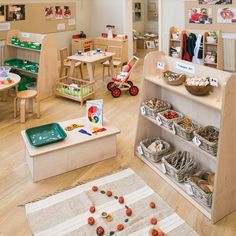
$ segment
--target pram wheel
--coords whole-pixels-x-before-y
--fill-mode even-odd
[[[111,92],[112,96],[115,98],[116,98],[120,97],[121,93],[121,90],[118,88],[114,88]]]
[[[130,95],[132,96],[136,96],[139,92],[139,88],[135,86],[132,86],[129,90]]]
[[[107,85],[107,89],[110,91],[112,91],[112,90],[114,87],[114,82],[109,82]]]

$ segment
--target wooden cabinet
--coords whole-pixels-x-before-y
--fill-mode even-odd
[[[91,38],[86,38],[84,39],[72,39],[72,55],[73,55],[78,51],[89,51],[93,49],[93,39]]]
[[[233,125],[235,121],[236,109],[235,103],[236,99],[235,91],[236,85],[236,75],[205,66],[182,61],[165,55],[161,52],[151,52],[146,57],[144,63],[144,77],[141,92],[142,90],[140,105],[146,100],[154,97],[171,103],[174,109],[181,112],[204,126],[208,125],[212,125],[220,129],[217,158],[201,149],[192,142],[184,140],[173,132],[165,128],[153,118],[147,116],[140,110],[138,120],[135,147],[135,151],[138,157],[142,160],[173,187],[177,191],[188,200],[214,223],[218,221],[236,209],[236,187],[235,183],[236,175],[235,169],[236,163],[236,156],[235,142],[236,130]],[[161,137],[172,144],[178,150],[185,150],[190,152],[194,159],[198,162],[200,170],[204,169],[215,173],[214,189],[212,207],[210,208],[203,206],[190,195],[187,194],[183,183],[178,183],[168,176],[162,168],[162,164],[152,162],[145,158],[141,152],[137,148],[142,140],[148,137]],[[167,70],[173,71],[177,73],[183,73],[183,71],[177,70],[176,63],[185,63],[187,67],[193,67],[196,76],[212,77],[218,79],[218,87],[214,87],[209,95],[202,97],[194,96],[187,92],[184,85],[176,86],[171,86],[164,81],[161,70],[157,70],[157,62],[165,64]]]

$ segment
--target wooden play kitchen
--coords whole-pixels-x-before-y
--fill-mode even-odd
[[[143,161],[165,180],[177,191],[194,205],[198,209],[214,223],[218,221],[235,210],[236,202],[235,196],[236,192],[235,182],[236,176],[235,172],[236,160],[235,141],[236,129],[231,125],[235,123],[236,108],[235,104],[236,98],[235,91],[236,83],[236,75],[215,69],[198,65],[167,56],[160,52],[152,52],[146,56],[144,64],[144,79],[142,85],[142,91],[135,145],[135,152],[139,158]],[[164,77],[166,71],[174,73],[185,74],[188,80],[189,77],[198,77],[194,83],[190,81],[177,84],[170,84]],[[211,85],[210,91],[205,92],[203,97],[202,90],[209,84],[202,78],[208,78]],[[188,83],[194,88],[198,87],[198,92],[189,90],[184,86]],[[170,144],[169,150],[166,150],[167,146],[160,140],[164,140]],[[174,75],[175,80],[183,77]],[[152,137],[158,137],[153,143]],[[143,143],[146,148],[141,148]],[[167,155],[165,151],[169,151]]]
[[[25,146],[25,156],[34,182],[64,173],[94,163],[116,156],[117,152],[116,145],[116,135],[120,133],[120,130],[112,126],[109,121],[104,120],[104,125],[105,131],[97,134],[90,132],[90,128],[86,126],[86,119],[85,117],[54,124],[50,124],[43,127],[36,127],[32,129],[22,131],[21,133]],[[52,144],[44,146],[45,140],[50,142]],[[87,132],[82,133],[78,132],[81,128]],[[47,139],[43,138],[47,136]]]
[[[44,99],[53,95],[54,91],[54,84],[59,75],[58,74],[57,61],[57,55],[56,42],[55,35],[51,34],[46,35],[42,34],[26,33],[21,32],[18,30],[12,30],[8,32],[6,41],[5,58],[5,64],[22,73],[29,75],[36,78],[36,88],[40,100]]]

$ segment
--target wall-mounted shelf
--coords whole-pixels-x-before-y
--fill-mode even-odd
[[[139,110],[139,113],[135,143],[135,154],[144,162],[173,187],[179,193],[194,205],[201,212],[215,223],[236,209],[236,189],[235,182],[236,176],[235,172],[236,160],[236,152],[235,145],[236,129],[232,124],[234,123],[236,114],[236,104],[235,106],[236,96],[235,92],[236,86],[236,75],[213,68],[207,67],[167,56],[160,52],[156,51],[148,54],[145,59],[144,64],[144,78],[142,84],[140,107],[147,99],[155,98],[163,100],[171,103],[174,109],[193,119],[203,126],[212,125],[220,129],[220,134],[217,157],[215,157],[202,150],[190,141],[187,141],[177,135],[173,132],[159,125],[155,119],[145,116]],[[137,153],[137,148],[142,140],[148,137],[160,137],[169,142],[176,150],[189,151],[193,157],[199,164],[200,169],[208,170],[215,173],[215,181],[212,207],[210,208],[201,205],[197,200],[190,196],[185,192],[184,185],[175,181],[163,172],[162,164],[152,162],[145,158],[141,153]],[[178,73],[186,73],[179,70],[176,65],[180,62],[184,63],[188,66],[194,67],[195,76],[213,77],[218,79],[218,87],[214,87],[213,91],[207,96],[203,97],[196,97],[187,92],[184,86],[172,86],[166,83],[162,76],[163,71],[157,68],[157,62],[165,63],[165,69]]]

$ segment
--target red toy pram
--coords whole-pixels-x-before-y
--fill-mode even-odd
[[[121,91],[129,91],[129,94],[132,96],[136,96],[139,92],[139,91],[138,87],[133,85],[132,81],[129,81],[131,73],[137,64],[139,60],[140,59],[135,56],[134,55],[130,61],[129,61],[127,65],[123,67],[125,71],[123,71],[119,74],[111,79],[114,81],[108,83],[107,85],[107,89],[112,92],[111,93],[114,98],[116,98],[120,97],[121,93]]]

